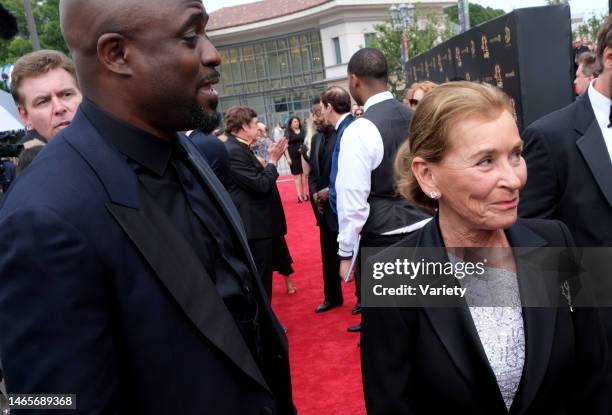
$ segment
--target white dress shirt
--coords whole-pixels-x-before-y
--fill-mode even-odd
[[[338,238],[339,248],[338,255],[345,257],[352,256],[356,250],[359,239],[359,235],[368,218],[370,207],[368,201],[371,189],[371,173],[381,164],[384,154],[384,148],[382,138],[376,126],[370,121],[362,117],[358,118],[345,129],[342,137],[338,161],[338,172],[335,185],[336,186],[339,233]],[[364,106],[364,113],[373,105],[389,99],[395,99],[390,92],[386,91],[369,97]]]
[[[594,112],[595,117],[600,128],[611,160],[612,162],[612,127],[608,128],[610,123],[609,118],[610,112],[610,108],[612,104],[612,100],[602,94],[593,87],[597,79],[593,79],[590,84],[587,91],[590,102]]]

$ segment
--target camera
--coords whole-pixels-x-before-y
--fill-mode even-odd
[[[19,144],[0,144],[0,158],[16,158],[20,155],[24,148],[24,146]]]
[[[0,192],[2,193],[6,192],[15,177],[15,164],[9,159],[19,157],[25,146],[18,144],[12,144],[18,141],[20,137],[16,134],[12,132],[2,132],[0,135]]]

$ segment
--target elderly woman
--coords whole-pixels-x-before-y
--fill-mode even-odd
[[[399,190],[404,197],[436,211],[435,218],[394,246],[404,252],[415,247],[438,248],[447,262],[458,261],[457,254],[471,248],[493,248],[495,263],[486,266],[486,278],[504,277],[504,283],[492,285],[509,304],[474,304],[469,298],[458,298],[452,307],[436,307],[431,304],[412,307],[370,308],[363,309],[361,357],[366,405],[369,415],[436,414],[522,414],[526,415],[577,414],[609,414],[610,386],[606,344],[597,311],[591,308],[571,308],[567,299],[549,307],[526,307],[523,301],[530,288],[545,283],[539,271],[523,273],[528,269],[513,249],[517,247],[561,247],[573,244],[569,230],[559,221],[517,219],[519,192],[528,178],[522,153],[522,145],[509,99],[496,87],[467,82],[445,83],[429,93],[418,105],[411,125],[410,138],[398,151],[396,162]],[[556,278],[548,291],[561,298],[562,291]]]

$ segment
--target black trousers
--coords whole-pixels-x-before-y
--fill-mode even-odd
[[[267,238],[265,239],[251,239],[248,241],[259,275],[260,280],[267,295],[269,301],[271,304],[272,290],[272,280],[274,257],[274,238]]]
[[[334,231],[322,220],[320,226],[320,241],[322,261],[322,265],[324,288],[324,297],[325,301],[333,305],[341,305],[343,302],[342,288],[341,286],[342,282],[339,276],[339,260],[337,255],[338,249],[338,244],[337,239],[338,233]]]
[[[362,235],[360,243],[360,251],[357,260],[357,264],[361,264],[361,248],[380,248],[382,249],[391,246],[404,238],[409,234],[403,233],[404,234],[386,235]],[[356,293],[357,301],[361,304],[361,277],[360,266],[357,265],[355,276]]]

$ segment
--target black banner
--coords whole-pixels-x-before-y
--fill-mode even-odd
[[[520,130],[543,115],[569,104],[572,100],[571,30],[569,6],[548,6],[520,9],[480,25],[456,36],[407,62],[405,66],[405,73],[408,85],[425,80],[441,83],[456,79],[490,83],[499,87],[510,96],[517,112],[517,119]]]

